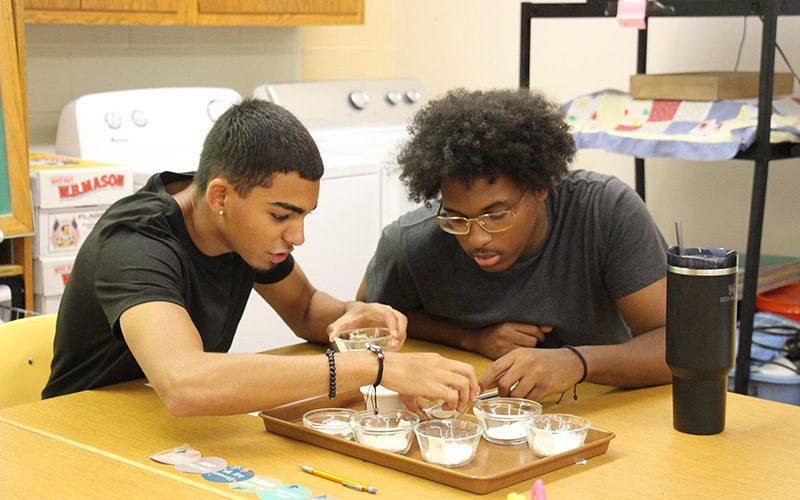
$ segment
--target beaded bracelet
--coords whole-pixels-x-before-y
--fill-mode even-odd
[[[583,369],[583,374],[581,378],[573,387],[573,399],[576,400],[578,399],[577,392],[577,385],[584,382],[586,380],[588,373],[588,367],[585,359],[581,352],[575,347],[570,345],[564,345],[563,347],[568,349],[575,353],[578,357],[581,362]],[[563,391],[555,404],[559,404],[562,400],[563,396],[566,391]]]
[[[327,349],[325,353],[328,359],[329,369],[329,391],[328,398],[331,399],[335,398],[336,394],[336,373],[334,357],[334,351],[331,349]]]
[[[375,383],[372,383],[373,387],[377,387],[381,383],[383,370],[384,366],[384,360],[385,356],[380,346],[371,344],[367,345],[368,350],[375,352],[377,356],[379,366],[378,367],[378,372]]]

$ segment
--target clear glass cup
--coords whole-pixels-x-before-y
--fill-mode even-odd
[[[457,419],[461,414],[455,409],[449,410],[443,409],[444,400],[440,399],[431,399],[420,396],[414,397],[420,410],[428,419]]]
[[[376,414],[371,411],[358,412],[348,420],[352,429],[355,441],[361,444],[389,452],[403,455],[407,453],[412,443],[414,426],[421,420],[416,414],[407,410],[387,410]]]
[[[377,345],[386,350],[390,349],[393,343],[393,339],[388,328],[377,327],[375,328],[362,328],[347,330],[337,333],[333,340],[333,344],[339,352],[343,352],[355,350],[365,350],[368,344]]]
[[[568,414],[543,414],[533,417],[525,422],[528,443],[532,451],[540,457],[550,456],[577,448],[583,445],[591,422],[585,418]]]
[[[481,428],[477,423],[465,420],[434,419],[418,423],[414,429],[420,448],[423,457],[427,462],[446,467],[460,467],[469,463],[474,457],[480,440]]]
[[[490,442],[505,445],[513,445],[525,443],[527,439],[526,429],[523,424],[526,419],[541,414],[543,405],[535,401],[520,398],[498,397],[489,399],[476,401],[473,405],[472,409],[482,429],[484,438]]]
[[[352,440],[353,431],[349,424],[349,418],[356,414],[355,410],[343,408],[322,408],[306,412],[303,416],[303,423],[304,427],[345,439]]]

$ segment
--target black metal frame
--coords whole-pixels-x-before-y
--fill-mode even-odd
[[[761,243],[769,161],[800,156],[800,146],[785,144],[771,145],[769,141],[773,90],[777,17],[783,15],[800,15],[800,0],[647,0],[646,17],[722,17],[761,16],[763,21],[760,64],[758,121],[756,141],[752,147],[735,158],[755,160],[746,256],[743,296],[739,308],[740,327],[734,391],[741,394],[747,394],[750,371],[750,358]],[[617,1],[604,1],[590,0],[583,4],[565,3],[539,4],[521,3],[520,70],[519,85],[526,88],[530,86],[531,20],[535,18],[616,17]],[[646,73],[647,45],[647,29],[639,30],[637,45],[637,73]],[[636,191],[644,200],[645,196],[644,158],[635,158]]]

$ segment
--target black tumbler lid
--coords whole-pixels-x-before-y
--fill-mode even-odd
[[[682,248],[680,253],[677,246],[673,245],[668,248],[667,257],[668,265],[681,268],[692,269],[725,269],[737,267],[738,254],[736,250],[729,250],[722,248]]]

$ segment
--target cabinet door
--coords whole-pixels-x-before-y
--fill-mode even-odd
[[[177,25],[189,23],[188,8],[194,8],[194,0],[25,0],[25,23],[62,24],[118,25]]]
[[[44,10],[78,10],[81,6],[81,0],[25,0],[24,5],[25,9]]]
[[[95,11],[134,12],[164,12],[173,13],[178,11],[178,0],[81,0],[81,6],[82,10]]]
[[[197,24],[210,25],[265,25],[269,24],[288,25],[317,24],[354,24],[363,23],[363,0],[197,0]]]
[[[364,0],[25,0],[25,23],[64,24],[171,25],[223,25],[234,26],[255,25],[259,26],[282,25],[339,24],[363,24]]]

